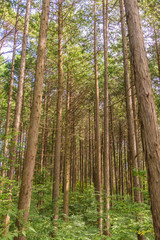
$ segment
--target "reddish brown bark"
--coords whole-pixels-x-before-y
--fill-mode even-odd
[[[139,13],[138,5],[137,0],[125,0],[125,4],[128,27],[129,32],[130,48],[133,58],[135,74],[135,82],[138,101],[139,105],[139,109],[140,117],[142,125],[142,134],[143,138],[145,155],[147,171],[148,171],[148,181],[150,193],[151,202],[151,206],[155,236],[157,240],[160,240],[160,189],[160,142],[159,135],[158,124],[155,106],[152,87],[151,82],[150,73],[144,43],[142,28]]]
[[[63,23],[62,8],[62,4],[63,0],[59,0],[58,3],[59,7],[58,14],[58,90],[57,109],[56,128],[56,134],[55,153],[54,170],[53,189],[53,199],[54,205],[53,214],[53,218],[54,220],[58,220],[59,216],[58,217],[59,211],[59,195],[60,175],[60,167],[61,149],[62,121],[63,100],[63,52],[62,54],[63,48],[62,44],[63,34]]]
[[[97,52],[97,33],[96,20],[96,0],[94,0],[94,61],[95,79],[95,134],[96,152],[96,179],[97,185],[96,183],[97,188],[96,189],[97,193],[98,207],[98,215],[99,213],[98,220],[98,224],[100,232],[101,235],[102,233],[102,195],[101,176],[101,157],[100,130],[99,111],[99,95],[98,76],[98,71]]]
[[[49,8],[50,0],[43,0],[42,12],[41,19],[39,39],[37,58],[36,71],[34,91],[33,99],[33,103],[31,112],[30,123],[27,146],[26,155],[24,160],[24,164],[22,180],[19,199],[18,207],[18,211],[19,217],[17,220],[17,225],[19,232],[18,238],[14,238],[20,240],[24,240],[27,238],[23,234],[23,230],[27,221],[28,221],[30,205],[32,188],[33,176],[34,172],[35,160],[37,148],[38,136],[38,132],[40,121],[41,111],[42,95],[43,81],[45,61],[45,54],[47,38],[48,21],[49,13]]]

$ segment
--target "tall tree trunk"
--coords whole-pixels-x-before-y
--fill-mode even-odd
[[[69,70],[68,69],[67,84],[67,91],[66,108],[66,119],[65,136],[65,161],[64,178],[64,191],[63,204],[63,208],[64,220],[66,221],[68,220],[69,212],[69,191],[70,183],[69,185],[70,175],[70,142],[71,138],[70,133],[71,128],[70,119],[71,121],[70,106],[71,82],[71,78]]]
[[[12,141],[11,139],[12,144],[9,150],[9,158],[10,168],[8,172],[8,176],[10,180],[13,180],[15,171],[16,156],[16,152],[18,140],[18,134],[20,125],[21,111],[22,107],[23,87],[24,83],[25,67],[26,56],[27,40],[28,30],[29,26],[29,22],[30,10],[31,0],[28,0],[27,3],[26,13],[25,18],[24,31],[23,36],[22,51],[20,65],[20,69],[18,85],[17,97],[15,111],[13,127],[12,132]],[[4,223],[5,227],[8,228],[10,220],[10,218],[8,214],[5,216]],[[12,192],[13,185],[10,185],[9,190],[10,188],[10,192]],[[10,201],[12,201],[12,196],[10,193]]]
[[[62,119],[63,99],[63,57],[62,53],[63,49],[62,43],[63,37],[63,21],[62,8],[62,4],[63,0],[58,0],[59,7],[58,12],[58,90],[57,109],[56,129],[56,138],[55,153],[54,170],[53,189],[53,201],[54,205],[53,210],[53,218],[54,220],[58,220],[59,208],[59,193],[60,175],[60,165],[61,149],[61,145],[62,125]]]
[[[110,191],[109,186],[109,161],[109,118],[108,99],[108,60],[107,62],[108,54],[108,0],[102,0],[103,8],[103,28],[104,48],[104,66],[105,70],[104,77],[104,212],[106,216],[104,220],[104,234],[106,235],[110,235],[109,230],[110,226],[109,225],[109,214],[108,212],[110,207],[109,196]]]
[[[85,184],[85,188],[87,188],[88,180],[88,137],[87,132],[88,134],[88,128],[87,123],[86,121],[85,132],[85,145],[84,149],[85,155],[84,153],[85,157],[85,170],[84,174]]]
[[[118,145],[119,149],[118,147],[119,152],[118,150],[119,154],[119,194],[123,196],[122,197],[124,196],[123,187],[123,166],[122,151],[122,137],[123,139],[122,134],[122,125],[120,120],[119,122],[119,134]]]
[[[160,50],[158,42],[157,30],[155,25],[154,23],[154,29],[155,41],[156,53],[157,57],[157,61],[159,76],[159,85],[160,83]]]
[[[136,171],[138,171],[137,152],[136,143],[136,139],[134,125],[133,108],[131,92],[130,80],[129,71],[128,52],[127,47],[126,30],[125,26],[124,9],[123,4],[123,0],[120,0],[120,4],[121,22],[122,33],[123,45],[123,50],[124,68],[124,72],[125,88],[126,102],[127,118],[128,130],[129,144],[131,161],[132,165]],[[140,192],[136,190],[134,190],[134,198],[136,202],[141,202],[140,196]],[[134,186],[137,190],[139,187],[139,181],[138,176],[135,176],[134,174],[133,179]]]
[[[160,239],[160,184],[160,145],[158,125],[154,100],[152,87],[149,69],[148,64],[144,43],[142,28],[138,9],[138,5],[137,0],[125,0],[125,4],[127,20],[129,33],[130,47],[131,53],[133,57],[135,74],[135,82],[138,101],[139,105],[139,109],[140,117],[142,124],[142,133],[144,144],[144,148],[145,154],[146,164],[148,175],[148,180],[151,202],[151,208],[154,228],[156,240]]]
[[[71,146],[72,152],[71,150],[72,157],[72,191],[74,192],[76,189],[76,168],[77,170],[76,165],[76,136],[75,121],[75,116],[74,111],[73,109],[72,118],[72,129],[71,127],[72,133],[72,143],[71,141],[72,147]],[[71,107],[71,113],[72,111],[72,105]]]
[[[125,181],[124,179],[125,183],[125,187],[124,188],[126,187],[126,191],[128,195],[129,192],[128,185],[128,181],[127,166],[127,161],[126,146],[126,137],[124,134],[124,175]]]
[[[6,161],[7,155],[8,139],[7,135],[8,135],[10,124],[11,105],[12,101],[13,84],[14,78],[15,61],[16,49],[17,36],[18,30],[19,13],[20,0],[18,0],[17,7],[17,12],[16,19],[15,30],[14,39],[13,50],[12,63],[11,68],[10,85],[8,101],[7,115],[5,129],[5,133],[4,150],[4,161]],[[4,169],[5,165],[5,162],[3,162],[2,167],[2,177],[6,176],[5,175],[5,171]]]
[[[42,12],[41,19],[39,39],[37,58],[36,70],[35,83],[33,101],[30,120],[30,125],[29,129],[27,146],[26,155],[24,161],[24,165],[20,193],[18,206],[19,216],[17,220],[17,224],[19,232],[18,238],[14,238],[20,240],[24,240],[27,238],[23,234],[23,229],[27,221],[28,221],[30,205],[31,198],[32,186],[34,171],[36,153],[37,149],[38,135],[39,126],[40,122],[41,110],[42,96],[43,82],[44,74],[45,58],[45,54],[47,38],[48,21],[49,13],[49,8],[50,0],[43,0]],[[22,211],[24,213],[21,215]]]
[[[92,145],[91,130],[91,111],[89,108],[89,171],[88,175],[90,180],[90,186],[92,184],[93,180],[93,166],[92,151]]]
[[[131,90],[130,81],[129,69],[128,54],[127,47],[126,30],[124,14],[124,11],[123,0],[120,0],[120,4],[121,22],[122,33],[123,45],[123,49],[124,69],[124,75],[125,85],[126,103],[127,117],[129,144],[130,149],[130,153],[132,165],[137,172],[138,172],[138,164],[137,155],[136,136],[135,127],[134,123],[133,106],[132,98],[131,94],[132,94]],[[140,181],[137,175],[133,174],[133,184],[135,189],[134,192],[134,200],[139,203],[141,203],[141,195],[139,190],[136,189],[140,189]],[[145,236],[140,234],[137,234],[138,239],[140,240],[144,240],[145,238]]]
[[[111,140],[113,148],[113,154],[114,164],[115,180],[115,185],[117,198],[118,200],[118,169],[116,160],[116,156],[115,141],[114,137],[113,124],[113,112],[111,102],[111,98],[109,94],[109,100],[110,108],[109,106],[110,120],[110,126],[111,136]]]
[[[110,189],[111,203],[111,207],[113,206],[113,202],[114,186],[114,176],[113,161],[113,148],[112,143],[111,128],[111,122],[110,115],[110,111],[108,108],[109,112],[109,145],[110,149],[109,154],[109,173],[110,185]]]
[[[141,160],[140,148],[139,135],[139,121],[138,117],[136,96],[135,81],[134,71],[133,60],[131,56],[130,61],[131,77],[131,86],[132,98],[133,108],[134,124],[136,140],[137,156],[138,167],[139,171],[142,170],[142,165],[141,161],[143,161],[143,159]],[[140,185],[140,189],[142,189],[142,184],[141,179],[139,179]],[[141,190],[141,200],[143,203],[143,193]]]
[[[98,224],[100,232],[101,235],[102,233],[102,195],[101,176],[101,156],[100,137],[100,131],[99,112],[99,95],[98,76],[98,71],[97,52],[97,36],[96,21],[97,23],[96,16],[96,0],[94,0],[94,59],[95,77],[95,124],[96,124],[95,128],[96,134],[95,133],[96,139],[95,138],[96,144],[96,175],[97,189],[98,209],[98,215],[99,213],[98,220]]]

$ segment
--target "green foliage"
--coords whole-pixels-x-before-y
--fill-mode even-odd
[[[0,185],[0,190],[3,191],[3,194],[0,194],[0,234],[0,239],[3,240],[12,240],[16,235],[17,237],[17,230],[15,226],[15,221],[17,217],[17,199],[18,201],[17,193],[19,190],[19,189],[15,181],[12,181],[5,177],[4,178],[0,177],[0,183],[4,183]],[[3,235],[4,227],[3,220],[7,214],[8,214],[10,218],[9,231],[5,236]],[[12,185],[13,185],[13,190],[11,194],[10,187]],[[12,193],[12,201],[10,201],[10,197]]]
[[[130,200],[129,196],[128,198],[117,201],[118,200],[113,200],[113,207],[110,211],[111,231],[112,235],[112,239],[120,240],[121,239],[127,240],[128,239],[132,240],[136,239],[136,234],[142,234],[146,235],[147,239],[154,239],[154,235],[150,210],[150,206],[147,204],[142,203],[140,204],[134,202]]]
[[[63,213],[62,209],[63,203],[63,195],[61,192],[60,199],[60,217],[58,221],[58,231],[51,220],[52,216],[52,207],[51,188],[50,184],[45,185],[46,187],[41,188],[39,184],[33,191],[32,203],[31,206],[30,221],[26,228],[27,240],[49,240],[54,239],[59,240],[65,239],[66,240],[98,240],[102,239],[125,240],[137,240],[137,233],[145,235],[147,240],[154,240],[154,235],[150,210],[150,206],[146,203],[139,204],[134,202],[128,197],[124,199],[119,199],[117,202],[116,197],[112,197],[112,202],[113,206],[109,213],[110,215],[111,237],[103,236],[99,236],[99,231],[97,225],[97,204],[95,191],[93,186],[88,185],[82,193],[80,190],[80,185],[78,182],[77,187],[75,192],[70,192],[70,215],[68,221],[66,222],[63,221]],[[37,207],[38,201],[37,194],[38,194],[43,190],[43,202],[40,208]],[[57,232],[53,239],[52,235],[53,232]]]

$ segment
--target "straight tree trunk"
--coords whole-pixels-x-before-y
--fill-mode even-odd
[[[24,81],[25,69],[26,53],[27,43],[27,39],[29,24],[30,10],[31,0],[28,0],[27,2],[27,6],[26,11],[24,29],[23,38],[22,49],[20,65],[20,69],[18,85],[17,96],[15,111],[13,127],[12,132],[12,138],[11,140],[12,144],[9,150],[9,160],[10,168],[7,174],[8,174],[8,178],[13,181],[15,170],[16,156],[16,152],[18,140],[18,134],[20,126],[21,111],[22,107],[23,89]],[[10,219],[9,215],[7,214],[3,222],[4,222],[4,228],[6,228],[7,229],[9,225]],[[9,188],[11,193],[12,193],[13,184],[12,186],[11,184]],[[12,201],[12,196],[10,193],[10,201]],[[10,98],[12,96],[12,92],[11,91],[11,95]]]
[[[111,102],[111,98],[109,94],[109,102],[110,108],[109,106],[110,118],[110,126],[111,136],[111,140],[113,148],[113,154],[114,164],[115,180],[115,185],[117,198],[118,200],[118,168],[116,160],[116,156],[115,141],[113,127],[113,112]]]
[[[89,108],[89,171],[88,175],[90,180],[90,186],[92,184],[93,180],[93,167],[92,152],[92,145],[91,130],[91,115],[90,117],[91,113],[90,114],[91,110]]]
[[[125,183],[125,187],[124,188],[126,187],[126,191],[128,195],[129,192],[128,185],[128,181],[127,166],[127,161],[126,146],[126,137],[124,134],[124,175],[125,181],[124,179]]]
[[[56,134],[55,153],[54,170],[53,189],[53,205],[54,203],[53,210],[53,220],[58,220],[59,208],[59,194],[60,176],[60,167],[61,149],[61,145],[62,125],[62,120],[63,100],[63,54],[62,56],[63,50],[62,42],[63,38],[63,21],[62,8],[62,4],[63,0],[58,0],[59,9],[58,10],[58,90],[57,109],[56,129]]]
[[[72,146],[71,150],[72,149],[71,153],[72,155],[72,191],[75,192],[76,188],[76,168],[77,170],[76,165],[76,136],[75,121],[75,115],[73,110],[72,117],[72,140],[71,144],[72,142]],[[71,112],[72,110],[72,105],[71,107]]]
[[[111,124],[110,113],[110,109],[109,111],[109,145],[110,149],[109,154],[110,155],[109,158],[109,170],[110,174],[109,172],[110,179],[109,177],[110,181],[110,188],[111,204],[110,204],[112,208],[113,206],[113,202],[114,186],[114,176],[113,161],[113,148],[112,143],[111,128]]]
[[[137,95],[139,106],[139,110],[142,127],[142,133],[144,145],[145,156],[146,164],[148,175],[148,182],[150,194],[151,202],[151,208],[154,228],[156,240],[160,239],[160,184],[160,142],[159,135],[158,124],[155,106],[152,87],[150,73],[144,43],[142,28],[139,13],[138,5],[137,0],[125,0],[125,4],[127,20],[129,33],[130,47],[131,53],[133,57],[134,66],[135,74],[135,82]]]
[[[109,185],[110,187],[109,180],[109,172],[110,174],[109,167],[109,120],[108,95],[108,60],[107,62],[108,54],[108,0],[102,0],[103,8],[103,28],[104,48],[104,66],[105,70],[104,77],[104,214],[106,215],[104,219],[104,234],[106,235],[110,235],[109,228],[110,228],[109,221],[109,213],[110,205],[109,196],[110,192]]]
[[[98,76],[98,71],[97,52],[97,40],[96,17],[96,0],[94,0],[94,59],[95,77],[95,126],[96,124],[95,128],[96,134],[95,132],[96,140],[95,138],[96,146],[96,175],[97,189],[98,209],[98,215],[99,213],[98,220],[98,224],[100,232],[101,235],[102,233],[102,195],[101,176],[101,156],[100,137],[100,130],[99,111],[99,95]]]
[[[13,133],[12,144],[10,150],[10,164],[11,164],[9,173],[9,177],[12,181],[13,180],[15,168],[14,166],[15,164],[15,159],[17,144],[19,128],[20,124],[21,112],[22,107],[23,89],[25,73],[26,52],[27,46],[27,39],[29,26],[30,8],[31,4],[31,0],[27,0],[27,5],[25,19],[24,32],[23,37],[22,52],[21,56],[20,69],[18,85],[18,89],[17,96],[15,112],[14,118],[13,129]]]
[[[26,238],[22,233],[29,216],[30,203],[31,199],[32,185],[34,172],[35,160],[37,148],[38,137],[38,133],[40,121],[41,111],[42,96],[43,82],[44,74],[45,58],[45,54],[47,38],[48,22],[49,12],[49,8],[50,0],[43,0],[42,12],[41,19],[39,39],[37,57],[36,71],[34,91],[33,99],[33,103],[31,112],[30,123],[27,146],[26,155],[24,161],[24,165],[20,193],[18,206],[19,216],[17,220],[17,224],[19,232],[17,240],[25,240]],[[23,213],[22,215],[21,217],[21,213]]]
[[[125,22],[124,13],[123,0],[120,0],[120,4],[121,22],[122,33],[123,45],[123,49],[124,69],[124,73],[125,87],[126,103],[127,117],[128,133],[130,152],[130,157],[132,165],[136,171],[138,171],[137,152],[136,143],[136,139],[134,126],[133,107],[131,92],[130,80],[129,69],[128,55],[127,44],[126,33]],[[139,181],[138,176],[133,175],[133,181],[134,187],[135,189],[139,189],[140,185],[139,186]],[[135,201],[140,203],[141,202],[140,193],[139,191],[135,190],[134,191],[134,197]]]
[[[10,124],[11,105],[12,101],[13,84],[14,78],[15,61],[16,49],[17,36],[18,30],[19,13],[20,0],[18,0],[17,7],[17,12],[16,19],[15,30],[14,39],[13,50],[12,63],[11,68],[10,85],[8,101],[7,115],[5,129],[5,133],[4,150],[4,161],[6,161],[7,155],[8,140],[8,136],[7,138],[9,132]],[[6,176],[5,175],[5,173],[4,166],[5,168],[5,163],[3,163],[2,166],[2,177]]]
[[[80,189],[83,194],[84,187],[84,183],[83,172],[83,149],[84,143],[83,145],[83,140],[80,139],[80,143],[79,141],[80,145]]]
[[[85,150],[84,148],[85,154],[84,153],[85,157],[85,170],[84,174],[85,184],[85,188],[87,188],[88,180],[88,137],[87,132],[88,134],[88,127],[86,122],[85,131]]]
[[[119,194],[123,196],[121,197],[124,197],[123,184],[123,161],[122,157],[123,159],[122,152],[122,137],[123,139],[122,132],[122,125],[120,120],[119,122],[119,138],[118,143],[119,149],[118,153],[119,151]]]
[[[47,101],[46,103],[47,97],[46,98],[46,93],[45,91],[44,102],[44,108],[43,110],[44,112],[42,129],[41,144],[41,152],[40,167],[41,172],[42,174],[44,163],[44,151],[45,139],[45,135],[46,121],[45,115],[46,113],[46,109]]]
[[[133,108],[134,124],[136,140],[137,156],[138,167],[139,171],[142,170],[142,165],[144,165],[140,162],[144,160],[143,159],[141,160],[140,148],[139,135],[139,121],[138,117],[136,96],[135,81],[134,70],[133,61],[131,57],[130,61],[131,77],[131,84],[132,98]],[[143,193],[141,190],[141,202],[143,202]],[[141,179],[139,179],[140,185],[140,189],[142,189],[142,184]]]
[[[155,41],[156,53],[157,57],[157,61],[159,76],[159,85],[160,83],[160,51],[158,41],[157,30],[155,25],[154,23],[154,29]]]
[[[70,183],[69,185],[70,179],[70,142],[71,138],[70,134],[71,126],[70,122],[71,118],[70,109],[71,85],[71,77],[68,69],[67,86],[67,91],[66,108],[66,119],[65,136],[65,153],[64,178],[64,191],[63,204],[63,208],[64,220],[66,221],[68,220],[69,212],[69,191]]]
[[[138,163],[137,154],[136,135],[134,122],[133,107],[132,97],[131,94],[132,94],[131,90],[130,81],[129,68],[128,55],[127,46],[126,31],[125,24],[123,0],[120,0],[120,4],[121,22],[122,33],[123,45],[123,49],[124,69],[124,75],[125,85],[126,103],[127,117],[128,131],[129,145],[130,149],[130,153],[132,165],[137,172],[138,172]],[[140,189],[140,181],[137,175],[133,174],[133,184],[135,189],[134,192],[134,200],[139,203],[141,203],[141,194],[139,190],[137,189]],[[137,233],[138,240],[145,240],[145,236]]]

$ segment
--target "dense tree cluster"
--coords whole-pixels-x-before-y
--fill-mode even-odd
[[[0,239],[7,239],[30,240],[37,239],[95,239],[126,239],[135,240],[160,239],[160,149],[159,130],[160,110],[160,6],[158,0],[147,1],[127,0],[42,0],[2,0],[0,12],[0,144]]]

